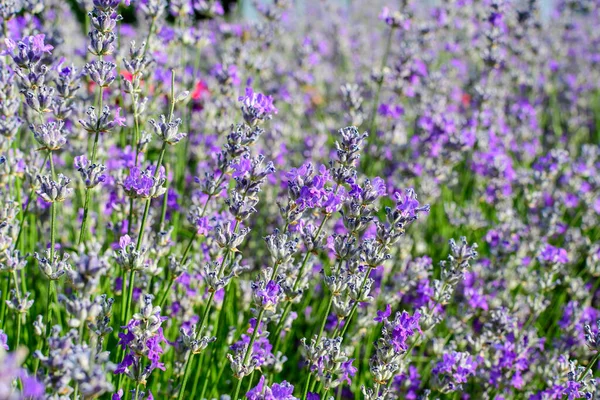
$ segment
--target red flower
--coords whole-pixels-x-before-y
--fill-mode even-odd
[[[461,97],[461,101],[463,106],[465,107],[469,107],[471,102],[471,96],[467,93],[463,93]]]
[[[203,81],[201,80],[196,83],[194,91],[192,92],[191,96],[193,100],[197,100],[201,99],[206,96],[210,95],[210,89],[209,91],[207,84]]]
[[[123,78],[130,82],[132,82],[133,76],[129,71],[123,70],[120,73]]]

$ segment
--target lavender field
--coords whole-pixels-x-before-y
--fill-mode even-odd
[[[69,400],[215,399],[230,400],[600,399],[600,2],[596,0],[497,0],[397,1],[281,0],[230,2],[215,0],[1,0],[0,13],[0,400],[30,399]]]

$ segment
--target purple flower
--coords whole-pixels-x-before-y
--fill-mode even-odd
[[[407,343],[407,339],[412,336],[417,332],[422,333],[419,325],[419,321],[421,314],[417,311],[412,317],[408,312],[404,311],[401,313],[396,313],[395,319],[391,322],[386,321],[386,326],[391,334],[390,337],[391,344],[395,349],[397,351],[406,351],[408,347]]]
[[[377,317],[374,318],[374,321],[377,322],[382,322],[382,321],[387,319],[391,314],[391,305],[389,304],[387,304],[385,310],[383,311],[377,311]]]
[[[269,388],[265,383],[265,377],[261,376],[259,382],[256,386],[246,393],[247,400],[293,400],[297,399],[293,395],[294,386],[285,381],[279,384],[275,383]]]
[[[413,220],[417,218],[419,213],[429,211],[429,206],[420,206],[414,189],[410,188],[405,190],[404,195],[398,192],[397,191],[394,195],[396,199],[396,209],[401,213],[403,217],[409,220]]]
[[[8,338],[6,334],[3,330],[0,329],[0,348],[2,348],[7,351],[9,350],[8,343]]]
[[[3,368],[0,372],[0,397],[3,399],[28,399],[39,400],[44,398],[45,387],[35,378],[30,376],[25,369],[21,367],[26,353],[22,349],[11,353],[7,353],[2,346],[0,348],[0,364]],[[14,383],[20,379],[23,385],[22,391],[19,391]]]
[[[120,332],[118,336],[119,338],[119,343],[125,352],[124,358],[116,367],[115,374],[126,374],[134,379],[139,379],[139,376],[132,377],[133,371],[137,374],[141,372],[145,380],[151,373],[155,369],[165,370],[165,365],[159,360],[163,352],[162,344],[167,342],[163,334],[163,330],[161,325],[167,318],[160,315],[160,307],[153,307],[152,303],[153,299],[152,295],[141,296],[142,309],[142,313],[135,315],[124,328],[128,332]]]
[[[145,169],[143,170],[136,166],[132,167],[123,182],[123,188],[129,196],[136,198],[140,198],[157,197],[163,194],[167,190],[163,186],[166,180],[164,167],[160,167],[158,174],[155,174],[155,166],[150,165]]]
[[[453,392],[461,389],[463,383],[466,383],[469,377],[474,376],[477,367],[477,363],[473,357],[469,353],[452,351],[454,352],[444,354],[442,360],[432,369],[432,373],[436,378],[439,385],[444,392]]]
[[[233,178],[237,178],[242,177],[248,173],[252,170],[252,161],[250,158],[246,157],[241,157],[238,161],[237,163],[232,163],[233,175],[232,173]]]
[[[119,126],[126,126],[126,118],[120,116],[121,110],[122,110],[121,107],[117,107],[116,110],[114,120],[115,124]]]
[[[404,110],[402,106],[382,103],[379,107],[378,110],[378,114],[391,119],[398,119],[404,114]]]
[[[128,246],[132,243],[132,240],[130,236],[126,234],[119,239],[119,246],[122,250],[126,251]]]
[[[352,365],[354,359],[349,359],[341,364],[340,368],[342,373],[341,372],[340,380],[345,380],[350,386],[351,382],[350,377],[354,376],[358,370],[357,368]]]
[[[542,250],[539,255],[539,259],[543,262],[553,264],[559,263],[560,264],[565,264],[569,262],[567,251],[564,249],[555,247],[549,244],[547,244]]]
[[[272,115],[277,113],[278,111],[273,104],[273,100],[271,96],[267,96],[261,93],[256,92],[255,93],[251,87],[247,87],[244,96],[240,96],[238,99],[242,104],[242,110],[244,119],[249,125],[254,126],[265,120],[271,119]]]
[[[7,50],[2,53],[2,55],[10,55],[15,63],[20,67],[28,69],[39,62],[45,54],[50,54],[53,49],[53,46],[44,43],[45,38],[45,34],[39,34],[37,35],[25,37],[17,43],[8,38],[4,40]]]
[[[263,289],[259,286],[255,293],[255,295],[262,307],[266,309],[270,309],[274,307],[277,303],[281,292],[281,287],[276,281],[270,280]]]

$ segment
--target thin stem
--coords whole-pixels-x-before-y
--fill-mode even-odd
[[[139,124],[139,118],[137,104],[138,96],[132,93],[133,110],[134,120],[134,136],[133,138],[134,142],[134,146],[136,150],[135,160],[135,164],[137,167],[140,150]]]
[[[50,257],[50,262],[54,262],[55,240],[56,240],[55,235],[55,231],[56,209],[56,202],[52,202],[51,205],[51,236]]]
[[[174,283],[175,279],[174,277],[171,277],[168,282],[167,286],[164,291],[159,302],[159,305],[161,308],[162,309],[170,291]]]
[[[126,297],[127,279],[127,275],[125,270],[123,270],[122,272],[122,276],[121,297],[121,311],[120,316],[121,314],[122,324],[120,325],[124,326],[127,323],[125,313],[126,315]]]
[[[126,305],[125,314],[124,325],[126,325],[130,319],[130,307],[133,295],[134,285],[135,275],[135,271],[133,268],[130,272],[128,286],[128,291]]]
[[[197,398],[196,393],[201,374],[205,356],[206,352],[203,351],[199,360],[196,368],[196,372],[194,377],[193,384],[191,392],[192,396],[190,397],[193,399]],[[206,375],[209,375],[211,371],[209,370]],[[203,392],[205,389],[205,387],[203,387]],[[203,398],[203,394],[201,398],[202,400]]]
[[[54,288],[54,283],[53,279],[48,281],[47,296],[47,302],[46,317],[45,322],[47,326],[47,332],[49,333],[52,325],[53,313],[53,311],[51,305],[53,296]]]
[[[186,365],[185,369],[184,378],[181,387],[180,387],[177,399],[180,400],[183,398],[183,394],[185,393],[185,389],[189,375],[188,370],[191,366],[193,357],[193,353],[190,353],[186,360]],[[201,337],[204,327],[208,317],[215,294],[214,290],[210,295],[200,324],[198,334],[197,332],[196,337]],[[224,258],[223,263],[226,262]]]
[[[326,325],[327,319],[331,309],[334,297],[332,293],[332,295],[328,303],[327,308],[323,316],[323,318],[319,333],[317,339],[317,343],[318,345],[320,339],[321,339],[324,329]]]
[[[20,242],[20,240],[22,236],[23,228],[25,220],[28,215],[29,209],[32,202],[33,195],[35,194],[35,189],[36,188],[32,187],[23,213],[23,217],[22,217],[18,235],[14,245],[15,250],[18,246]],[[45,157],[42,163],[41,168],[43,168],[46,164],[49,158],[51,153],[49,152],[48,152]]]
[[[142,243],[144,234],[144,230],[148,215],[151,202],[151,198],[148,198],[146,201],[142,219],[136,244],[136,249],[138,252],[141,248]]]
[[[310,372],[307,378],[305,386],[303,390],[302,400],[306,400],[312,376],[312,372]]]
[[[383,80],[383,75],[380,80],[377,83],[376,91],[373,100],[370,117],[369,126],[369,133],[373,135],[375,134],[375,124],[377,108],[379,107],[379,102]],[[383,74],[383,70],[387,64],[391,48],[391,43],[393,38],[394,28],[392,27],[389,31],[388,35],[385,49],[380,68],[380,72]]]
[[[171,69],[171,97],[170,108],[168,116],[168,123],[172,122],[173,114],[174,114],[175,100],[175,73],[174,69]]]
[[[348,328],[353,317],[360,302],[356,300],[346,321],[340,335],[343,338]],[[363,280],[361,285],[361,289],[359,293],[359,299],[363,296],[365,288],[366,283],[372,270],[370,267],[366,272]]]
[[[12,273],[13,278],[15,286],[16,295],[17,299],[21,300],[21,296],[19,287],[17,274],[16,270],[13,269],[11,273]]]
[[[51,151],[48,151],[48,155],[50,163],[51,175],[53,180],[57,179],[56,178],[56,175],[54,165],[52,153]]]
[[[133,197],[131,198],[130,199],[129,210],[128,221],[128,225],[127,230],[129,235],[130,234],[132,229],[133,219],[133,211],[134,205],[133,201],[134,201]]]
[[[97,129],[95,133],[94,140],[92,150],[91,162],[93,165],[96,161],[97,153],[99,138],[100,131],[98,130]]]
[[[331,308],[333,303],[334,297],[334,293],[331,293],[331,295],[328,303],[327,308],[323,316],[323,318],[319,333],[317,339],[317,343],[318,343],[324,331]],[[342,264],[342,260],[341,259],[336,262],[336,263],[335,273],[337,273]],[[337,331],[337,326],[335,331],[336,333]]]
[[[260,326],[264,312],[264,309],[261,309],[257,317],[255,326],[249,343],[244,356],[242,365],[246,365],[252,352],[253,346],[257,337]],[[242,385],[243,377],[240,377],[236,388],[235,394],[232,400],[237,400],[239,397],[239,393]]]
[[[158,225],[160,231],[161,229],[161,232],[164,228],[164,226],[166,218],[166,214],[168,202],[168,182],[167,185],[167,190],[164,195],[163,198],[160,221]]]
[[[24,223],[26,218],[28,214],[29,208],[32,201],[32,198],[35,193],[35,189],[33,187],[30,192],[30,194],[27,200],[27,203],[24,210],[20,225],[19,230],[16,241],[15,242],[14,249],[18,248],[19,243],[22,236]]]
[[[600,352],[597,352],[593,359],[590,362],[580,376],[578,377],[577,382],[580,382],[588,373],[596,362],[600,357]]]
[[[176,278],[177,277],[171,276],[167,287],[163,293],[163,294],[158,305],[162,308],[171,289]],[[180,261],[180,265],[184,264],[189,253],[193,245],[196,235],[193,235],[190,239],[185,249]]]
[[[87,221],[89,213],[89,206],[91,194],[90,191],[91,189],[86,187],[85,190],[84,210],[78,243],[79,246],[84,242],[86,234]],[[100,131],[97,125],[94,135],[94,139],[92,147],[91,164],[95,164],[97,157],[98,146]],[[98,101],[99,105],[99,113],[102,114],[103,104],[103,88],[104,87],[100,86],[98,95],[99,99]],[[102,57],[99,58],[102,60]]]
[[[16,344],[15,349],[18,349],[20,344],[21,329],[22,323],[22,319],[23,315],[19,313],[17,316],[17,329]]]
[[[221,362],[221,366],[219,369],[216,379],[213,381],[218,382],[219,382],[222,376],[224,371],[227,364],[228,363],[223,362],[222,364]],[[212,395],[214,391],[214,394],[216,396],[217,389],[217,385],[213,385],[212,389],[211,390],[211,395]],[[204,399],[204,395],[199,398]],[[206,381],[205,384],[207,383]]]
[[[195,337],[200,337],[203,331],[206,324],[213,300],[214,300],[215,292],[211,292],[204,311],[202,319]],[[219,275],[220,277],[223,273],[227,259],[231,250],[227,249],[223,256],[223,258],[220,269]],[[187,382],[186,377],[184,373],[184,380],[179,390],[178,399],[180,399],[184,392],[185,394],[185,389]],[[193,242],[194,236],[188,245],[184,254],[182,258],[182,263],[184,262],[190,249]],[[213,195],[209,195],[205,203],[200,216],[203,216],[207,208],[208,203]],[[186,358],[186,365],[185,369],[187,370],[192,362],[192,353]],[[239,224],[237,220],[233,231],[237,231]],[[198,367],[201,368],[201,365]]]
[[[8,293],[10,285],[11,276],[8,273],[5,280],[4,288],[2,290],[2,296],[0,306],[0,328],[4,328],[5,321],[6,321],[5,315],[6,311],[6,302],[8,298]]]
[[[250,377],[247,388],[246,393],[248,393],[252,388],[253,381],[254,375],[256,370],[253,370],[250,376]]]
[[[86,232],[86,228],[89,209],[89,205],[91,194],[90,189],[86,187],[85,191],[84,210],[83,214],[82,221],[78,243],[79,246],[83,243]]]
[[[151,22],[146,40],[144,44],[143,54],[142,55],[142,59],[146,55],[149,48],[149,45],[150,41],[154,28],[156,20],[156,16],[151,19]]]
[[[275,333],[276,341],[274,348],[275,353],[277,351],[280,341],[280,334],[287,316],[291,309],[293,303],[288,302],[285,307],[283,312],[276,327]],[[298,288],[302,279],[303,273],[311,253],[307,252],[303,260],[294,283],[293,289],[294,293]],[[322,230],[330,215],[326,215],[321,222],[317,230],[315,237],[319,236]]]
[[[159,156],[158,162],[156,168],[154,172],[154,176],[155,178],[158,177],[159,173],[163,160],[166,150],[167,144],[168,143],[164,142],[163,143]]]
[[[187,358],[183,380],[177,398],[178,400],[182,400],[184,396],[185,390],[186,385],[191,371],[191,367],[193,363],[191,361],[193,354],[191,351]]]

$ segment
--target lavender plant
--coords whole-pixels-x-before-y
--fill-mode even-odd
[[[243,399],[258,400],[355,399],[598,399],[600,348],[600,33],[600,3],[581,0],[486,0],[338,2],[179,0],[7,0],[0,4],[0,308],[0,399]]]

